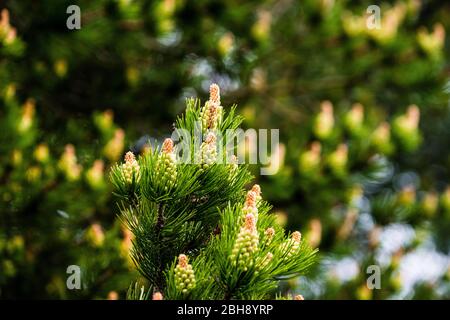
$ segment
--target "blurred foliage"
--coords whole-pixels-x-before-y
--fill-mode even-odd
[[[131,240],[115,217],[117,213],[106,174],[111,164],[119,159],[127,149],[140,150],[148,137],[160,138],[169,133],[173,117],[181,112],[186,97],[198,96],[204,99],[210,82],[220,83],[224,105],[237,102],[247,128],[280,128],[280,143],[271,164],[279,173],[259,179],[264,195],[291,230],[300,228],[314,244],[319,246],[323,262],[315,271],[315,281],[286,284],[286,290],[299,285],[306,298],[335,298],[380,299],[393,297],[424,298],[449,298],[449,272],[441,272],[439,278],[418,283],[406,294],[400,270],[410,254],[424,247],[443,255],[448,269],[450,217],[450,114],[445,84],[449,76],[450,3],[436,0],[381,1],[381,29],[368,30],[366,9],[372,1],[327,0],[239,1],[184,0],[10,1],[1,2],[9,11],[2,11],[0,26],[0,222],[0,297],[69,298],[123,298],[129,279],[133,278],[126,252]],[[381,259],[389,229],[399,225],[412,227],[413,235],[409,242],[390,252],[386,261]],[[66,267],[78,263],[87,274],[85,290],[69,291],[65,289]],[[366,286],[366,267],[372,264],[382,265],[382,285],[380,290],[368,290]],[[334,270],[338,262],[352,259],[357,265],[356,276],[345,282]],[[81,7],[81,30],[68,30],[66,8],[74,3]],[[424,261],[423,271],[431,261]]]

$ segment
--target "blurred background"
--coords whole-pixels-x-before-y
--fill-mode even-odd
[[[149,137],[160,138],[171,133],[174,117],[183,111],[185,98],[193,96],[206,100],[210,83],[217,82],[222,90],[222,103],[226,108],[237,102],[239,112],[245,116],[244,128],[280,128],[280,145],[271,164],[279,169],[276,175],[260,176],[258,168],[252,168],[265,198],[272,203],[280,222],[291,230],[301,230],[308,242],[320,249],[320,261],[306,277],[284,283],[283,292],[301,293],[308,299],[450,299],[450,86],[446,86],[450,73],[450,2],[437,0],[376,1],[380,9],[380,29],[369,29],[367,8],[374,1],[326,0],[191,1],[183,0],[72,0],[20,1],[0,1],[0,298],[112,299],[125,298],[126,289],[137,276],[129,256],[131,236],[121,225],[108,177],[109,168],[128,150],[139,152]],[[82,268],[82,290],[67,290],[67,266],[78,265]],[[370,290],[366,284],[369,265],[378,265],[381,271],[381,288]],[[81,8],[81,29],[67,29],[68,7],[75,4]]]

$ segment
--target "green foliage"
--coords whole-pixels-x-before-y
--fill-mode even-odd
[[[205,151],[204,146],[219,148],[226,145],[225,139],[207,140],[224,134],[227,129],[236,129],[242,119],[234,116],[234,107],[225,118],[219,99],[214,100],[213,89],[211,95],[202,110],[198,101],[188,100],[186,113],[178,119],[176,131],[187,130],[190,137],[194,137],[197,128],[196,123],[201,120],[202,114],[208,114],[212,120],[204,123],[208,125],[204,136],[200,127],[202,148],[195,150],[194,138],[189,138],[188,150],[182,149],[188,154],[187,165],[175,157],[177,148],[171,139],[165,139],[162,148],[151,149],[136,160],[132,154],[127,154],[125,164],[114,166],[111,177],[119,196],[123,199],[121,203],[122,218],[134,235],[132,255],[138,269],[148,282],[150,291],[161,293],[167,299],[261,299],[270,297],[280,280],[301,275],[313,264],[315,252],[298,235],[286,236],[283,229],[276,223],[275,216],[268,213],[270,206],[260,198],[258,185],[244,197],[244,188],[251,179],[247,166],[226,162],[222,163],[216,153],[210,153],[216,156],[211,163],[205,161],[196,163],[195,159],[205,159],[196,155]],[[133,164],[138,170],[131,181],[124,179],[126,168]],[[140,298],[135,287],[129,292],[129,297]],[[264,232],[271,227],[274,233],[269,236]],[[215,132],[211,128],[220,129]]]
[[[450,117],[447,92],[442,89],[448,80],[448,42],[450,11],[446,1],[380,1],[382,29],[366,29],[366,9],[374,1],[248,1],[244,4],[233,1],[171,1],[59,0],[34,2],[7,0],[1,4],[0,36],[0,296],[39,298],[105,298],[113,287],[122,298],[133,273],[129,268],[126,245],[131,239],[115,220],[116,214],[106,173],[127,148],[141,154],[171,125],[186,96],[203,96],[211,79],[221,84],[223,102],[236,101],[245,120],[232,116],[222,120],[221,130],[241,124],[245,128],[280,128],[280,145],[270,166],[279,171],[274,175],[256,177],[270,203],[288,230],[300,229],[313,246],[319,246],[323,258],[306,280],[283,282],[283,291],[300,291],[308,298],[448,298],[449,273],[442,269],[439,276],[407,290],[402,278],[408,257],[422,247],[448,257],[450,217],[449,157]],[[380,260],[389,228],[398,224],[411,227],[415,238]],[[65,287],[65,268],[72,264],[89,265],[89,283],[81,292],[69,292]],[[368,264],[382,264],[382,290],[367,290],[365,269]],[[159,184],[145,187],[145,197],[165,201],[176,191],[180,200],[190,187],[183,190],[173,186],[163,193]],[[188,100],[193,111],[178,119],[175,126],[192,130],[202,111],[198,100]],[[126,204],[142,192],[140,184],[124,185],[118,175],[115,191]],[[66,7],[78,3],[82,17],[81,30],[71,31],[66,28]],[[351,258],[359,267],[353,279],[346,281],[334,274],[336,265]],[[320,130],[323,101],[331,101],[334,122],[330,129]],[[411,127],[405,124],[411,105],[418,105],[421,121]],[[211,203],[207,220],[211,223],[220,216]],[[95,245],[95,230],[104,232],[103,245]],[[185,175],[194,181],[209,181],[213,177]],[[149,298],[138,284],[134,297]],[[159,152],[155,147],[153,157],[146,155],[151,162]],[[226,171],[216,168],[217,174],[224,176]],[[253,173],[260,168],[249,166]],[[143,162],[142,168],[153,166]]]
[[[1,88],[1,98],[0,125],[4,130],[0,137],[1,152],[0,169],[1,184],[0,189],[1,200],[0,205],[1,218],[0,231],[0,259],[1,263],[0,284],[0,298],[11,298],[19,296],[65,298],[105,298],[110,291],[125,291],[117,288],[126,286],[132,276],[132,265],[129,261],[126,234],[118,224],[114,222],[114,216],[109,209],[111,189],[104,176],[105,167],[109,166],[108,156],[112,152],[107,152],[98,159],[87,157],[77,158],[75,146],[67,144],[59,158],[60,149],[51,145],[43,139],[36,113],[36,105],[34,99],[28,99],[21,105],[16,94],[14,84],[9,85]],[[112,113],[106,112],[95,116],[99,131],[94,134],[107,145],[112,139],[111,135],[118,130],[112,121]],[[83,273],[82,284],[88,290],[69,292],[66,287],[66,268],[71,265],[79,265]],[[83,146],[84,154],[94,154],[97,146]],[[122,152],[123,142],[119,141],[118,152]]]

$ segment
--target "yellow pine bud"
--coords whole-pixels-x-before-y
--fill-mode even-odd
[[[210,87],[210,98],[205,104],[201,111],[201,115],[200,115],[202,123],[202,128],[203,132],[207,132],[209,130],[214,130],[218,129],[222,120],[222,115],[223,109],[220,103],[220,87],[216,84],[212,84]]]
[[[270,245],[275,234],[275,229],[271,227],[270,227],[266,229],[264,233],[265,237],[265,242],[266,246]]]
[[[188,258],[185,254],[180,254],[178,258],[178,263],[175,269],[175,280],[176,286],[182,293],[186,293],[194,288],[196,283],[194,272],[191,265],[188,262]]]
[[[251,190],[251,191],[255,193],[256,199],[255,198],[256,202],[257,202],[261,200],[262,200],[261,193],[261,189],[259,185],[258,184],[254,184]]]
[[[27,180],[30,182],[34,182],[40,179],[42,171],[38,166],[32,166],[27,169],[26,174]]]
[[[58,59],[54,64],[54,70],[57,76],[62,77],[60,78],[64,77],[67,73],[68,65],[66,60],[64,59]]]
[[[358,201],[360,200],[364,193],[364,190],[361,185],[356,183],[352,186],[346,191],[346,196],[345,196],[347,204],[352,207],[358,206],[357,205]]]
[[[155,292],[154,294],[153,292],[152,300],[163,300],[163,295],[159,292]]]
[[[300,243],[301,239],[301,233],[298,231],[296,231],[292,233],[291,237],[294,242],[299,243]]]
[[[322,235],[322,224],[320,220],[318,219],[312,219],[309,224],[308,242],[312,247],[316,247],[320,244]]]
[[[418,128],[418,126],[420,118],[420,112],[419,108],[415,105],[410,105],[412,106],[409,106],[405,114],[401,116],[398,117],[395,122],[396,126],[397,126],[398,130],[402,130],[405,134],[412,132]]]
[[[372,290],[368,288],[366,284],[365,283],[359,287],[356,292],[357,298],[360,300],[370,300],[372,297]]]
[[[408,207],[414,204],[416,200],[416,191],[414,187],[412,186],[406,186],[399,192],[398,197],[398,201],[400,205]]]
[[[113,162],[117,161],[120,157],[123,151],[125,142],[124,143],[125,136],[125,132],[121,129],[116,129],[113,137],[105,146],[103,150],[104,154],[109,160]]]
[[[11,100],[15,95],[16,91],[16,86],[13,84],[8,84],[5,89],[4,93],[4,97],[5,101]]]
[[[104,164],[103,160],[95,160],[91,168],[87,170],[86,174],[86,178],[88,183],[93,189],[100,188],[104,185]]]
[[[383,153],[387,154],[391,152],[392,150],[392,146],[390,141],[391,137],[390,132],[390,127],[389,123],[385,122],[383,122],[375,129],[371,137],[372,146],[373,144],[377,150]]]
[[[366,26],[366,19],[364,16],[360,16],[354,15],[350,12],[349,11],[345,11],[342,15],[342,22],[343,28],[346,33],[351,36],[358,36],[364,34],[367,27]]]
[[[404,18],[407,10],[407,6],[403,3],[399,3],[390,9],[384,11],[382,15],[381,28],[379,29],[376,28],[372,29],[366,29],[368,34],[376,41],[383,44],[388,43],[396,37],[398,29]]]
[[[317,137],[321,139],[326,139],[331,136],[333,129],[334,125],[333,104],[329,101],[325,101],[321,103],[321,111],[316,117],[314,123],[314,132]]]
[[[304,174],[305,175],[309,175],[318,171],[320,165],[321,157],[321,143],[316,141],[311,144],[310,150],[304,152],[300,155],[299,162],[299,166],[300,172]]]
[[[0,19],[0,41],[3,40],[5,44],[11,44],[16,38],[16,34],[17,32],[15,28],[10,25],[9,15],[9,11],[7,9],[3,9],[1,12]]]
[[[364,118],[364,109],[363,105],[359,103],[355,103],[352,107],[350,111],[345,115],[345,124],[348,130],[353,133],[358,133],[362,126]]]
[[[269,37],[271,26],[272,18],[272,14],[268,11],[259,11],[257,19],[255,23],[252,27],[251,32],[254,38],[260,41],[265,41]]]
[[[65,150],[58,163],[59,168],[66,176],[68,180],[73,181],[77,180],[80,176],[82,168],[81,165],[77,164],[77,159],[74,146],[70,144],[69,144],[65,146]]]
[[[421,47],[429,56],[434,57],[438,57],[441,55],[445,42],[445,30],[442,24],[438,23],[434,25],[434,32],[428,33],[427,29],[423,27],[418,30],[417,37],[418,42]]]
[[[32,125],[35,112],[35,101],[32,99],[28,99],[25,103],[22,108],[22,116],[19,123],[18,127],[18,131],[22,133],[26,132],[30,129]]]
[[[134,180],[135,183],[139,183],[140,179],[140,167],[134,155],[130,150],[126,154],[124,159],[125,161],[122,165],[121,169],[123,177],[127,184],[132,184]]]
[[[214,83],[210,85],[210,94],[209,101],[212,103],[221,105],[220,104],[220,89],[218,85]]]
[[[4,10],[3,8],[0,14],[0,30],[2,30],[2,31],[8,27],[9,27],[10,24],[9,13],[8,9],[5,8]]]
[[[2,274],[3,274],[7,277],[13,277],[17,272],[16,268],[13,262],[9,259],[4,259],[3,258],[2,263],[0,266],[2,269]]]
[[[409,152],[417,148],[421,141],[421,137],[418,128],[420,117],[420,112],[419,108],[415,105],[410,105],[405,114],[397,117],[393,123],[393,131],[396,136],[403,145]]]
[[[281,249],[282,252],[286,253],[285,257],[284,258],[285,260],[289,259],[294,255],[296,254],[300,247],[301,239],[301,233],[298,231],[296,231],[291,234],[291,238],[287,240],[282,244]]]
[[[34,152],[34,156],[36,160],[42,163],[46,163],[48,161],[49,157],[49,150],[47,145],[42,143],[43,144],[40,144],[36,147]]]
[[[99,247],[103,245],[105,237],[103,230],[100,224],[97,223],[93,223],[89,228],[86,235],[87,240],[94,246]]]
[[[439,201],[437,194],[434,192],[429,192],[431,193],[426,193],[422,201],[421,205],[421,209],[422,209],[424,214],[429,217],[433,217],[434,216],[436,212],[438,207]]]
[[[333,9],[335,6],[335,0],[319,0],[318,4],[320,8],[320,11],[322,15],[326,16],[331,13]]]
[[[206,169],[217,161],[217,154],[216,137],[214,133],[212,132],[208,132],[204,142],[202,143],[201,148],[201,158],[200,162],[202,165],[203,169]]]
[[[7,44],[11,44],[16,39],[17,33],[16,29],[12,27],[9,30],[5,39],[5,43]]]
[[[257,197],[258,197],[256,192],[252,190],[251,190],[247,192],[246,199],[242,210],[244,218],[246,215],[251,214],[255,217],[256,221],[258,218],[258,210],[256,205],[257,201]]]
[[[12,151],[11,160],[14,166],[20,165],[23,159],[23,156],[22,151],[18,149],[15,149]]]
[[[24,249],[25,244],[23,236],[19,235],[14,235],[7,244],[7,249],[10,253],[17,252],[18,252]]]
[[[348,159],[348,148],[346,144],[340,144],[336,150],[328,156],[328,163],[334,174],[339,176],[345,174],[345,171]]]
[[[177,176],[176,157],[174,150],[174,145],[173,141],[169,138],[164,140],[162,147],[161,152],[158,157],[156,168],[158,179],[166,191],[176,185]]]
[[[140,77],[140,72],[138,68],[136,67],[130,66],[126,68],[125,75],[127,80],[130,85],[131,86],[135,86],[139,83]]]
[[[108,293],[107,300],[118,300],[119,298],[119,296],[117,292],[115,291],[111,291]]]
[[[259,240],[259,236],[256,227],[256,220],[253,214],[247,214],[245,218],[244,224],[241,228],[239,232],[235,243],[230,258],[235,266],[237,265],[240,268],[245,271],[254,264],[253,256],[258,250]]]
[[[256,207],[257,197],[258,196],[256,192],[252,190],[248,191],[246,196],[245,205],[247,207]]]
[[[225,56],[232,50],[234,42],[234,37],[232,33],[230,32],[228,32],[223,35],[220,38],[217,45],[218,45],[218,49],[219,53],[223,56]]]
[[[158,14],[164,17],[167,17],[173,15],[175,12],[177,4],[177,1],[173,0],[165,0],[160,2],[156,9]]]
[[[103,132],[105,132],[112,128],[113,124],[113,122],[114,114],[112,110],[105,110],[105,111],[101,113],[94,116],[94,121],[98,128]]]

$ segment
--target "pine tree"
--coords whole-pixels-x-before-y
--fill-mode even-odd
[[[303,274],[313,264],[316,252],[302,240],[300,232],[286,233],[276,220],[275,215],[270,214],[270,205],[262,199],[260,186],[255,185],[246,193],[245,186],[249,184],[251,177],[247,165],[236,165],[236,157],[218,152],[225,143],[224,139],[220,139],[228,129],[237,129],[242,120],[233,106],[227,114],[220,103],[219,87],[213,83],[210,88],[210,99],[200,108],[200,100],[188,99],[186,113],[177,119],[175,133],[187,132],[191,135],[176,145],[168,137],[160,147],[154,147],[136,160],[132,153],[127,153],[124,163],[114,167],[111,174],[116,193],[121,199],[120,204],[122,219],[134,235],[132,257],[138,269],[149,285],[144,292],[138,283],[130,287],[129,298],[148,298],[151,294],[154,299],[262,299],[273,296],[280,281]],[[200,122],[203,135],[200,148],[195,148],[195,129]],[[180,152],[188,154],[184,162],[176,157]],[[189,149],[181,150],[180,146],[185,142],[189,143]]]

